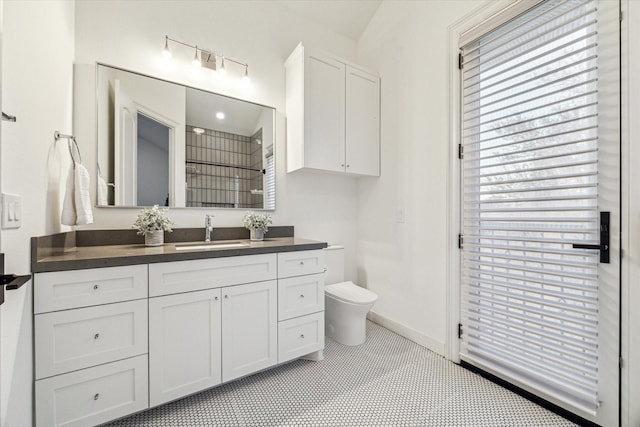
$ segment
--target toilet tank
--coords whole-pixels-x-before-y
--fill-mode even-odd
[[[325,262],[327,270],[325,280],[325,284],[332,284],[339,283],[344,281],[344,247],[337,245],[330,245],[325,249]]]

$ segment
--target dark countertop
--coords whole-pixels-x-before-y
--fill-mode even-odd
[[[131,265],[237,256],[321,249],[327,247],[327,243],[290,236],[276,237],[266,237],[263,241],[253,242],[241,237],[225,240],[215,240],[215,243],[233,242],[242,241],[248,245],[244,247],[176,250],[176,246],[183,246],[187,244],[205,244],[204,241],[191,240],[187,241],[182,240],[166,243],[162,246],[154,247],[148,247],[141,243],[132,243],[100,245],[81,245],[76,242],[85,239],[76,237],[75,232],[70,232],[57,235],[32,238],[32,273]],[[63,244],[51,245],[51,241],[57,241]],[[104,239],[110,243],[119,243],[111,239]],[[272,233],[276,235],[290,233]],[[105,230],[101,233],[109,233]]]

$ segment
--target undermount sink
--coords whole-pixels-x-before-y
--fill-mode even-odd
[[[225,241],[223,242],[203,242],[183,244],[176,244],[176,250],[205,250],[222,249],[233,248],[248,247],[249,243],[238,241],[229,242]]]

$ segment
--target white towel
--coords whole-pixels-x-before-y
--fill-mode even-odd
[[[76,213],[74,195],[74,174],[75,176],[74,170],[72,165],[69,170],[66,183],[65,192],[61,217],[61,223],[64,225],[75,225],[77,217]]]
[[[104,206],[108,204],[108,189],[106,181],[104,180],[102,176],[98,176],[98,205],[100,206]]]
[[[68,174],[61,218],[62,225],[80,225],[93,223],[93,219],[89,189],[90,183],[90,177],[88,171],[83,165],[76,163],[75,168],[71,167]]]
[[[80,225],[89,224],[93,223],[93,217],[91,204],[90,187],[90,176],[88,171],[82,164],[76,163],[75,171],[74,194],[77,219],[75,224]]]

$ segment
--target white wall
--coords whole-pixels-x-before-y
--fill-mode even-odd
[[[69,157],[66,146],[62,142],[55,145],[53,139],[54,130],[71,133],[72,101],[72,65],[74,50],[74,2],[53,0],[33,2],[5,1],[3,6],[2,93],[4,110],[17,116],[17,123],[2,123],[2,191],[22,195],[22,228],[14,230],[2,230],[2,250],[6,255],[6,271],[25,275],[30,272],[29,261],[29,237],[61,231],[60,218],[59,178],[68,165]],[[6,292],[7,300],[2,307],[2,363],[0,369],[3,418],[0,422],[3,427],[31,425],[32,357],[31,284],[18,290]]]
[[[381,77],[382,120],[381,125],[381,177],[377,179],[360,179],[358,187],[358,281],[378,294],[379,299],[374,307],[374,317],[441,354],[445,353],[447,308],[446,304],[447,246],[452,237],[447,234],[448,217],[449,135],[448,108],[449,100],[448,75],[449,48],[447,27],[479,5],[478,1],[384,1],[357,45],[360,63],[379,70]],[[396,222],[396,211],[404,208],[405,223]]]
[[[241,98],[276,108],[276,210],[273,214],[274,225],[294,225],[298,236],[345,244],[347,251],[348,278],[355,279],[356,273],[355,261],[356,231],[353,226],[356,216],[356,180],[339,176],[317,175],[307,173],[285,174],[285,91],[284,60],[300,41],[352,60],[355,54],[355,42],[292,15],[275,1],[165,1],[159,2],[97,1],[85,0],[76,3],[76,63],[87,64],[97,61]],[[228,77],[225,82],[213,78],[209,69],[194,73],[190,62],[195,52],[172,45],[173,59],[168,62],[161,54],[165,34],[182,41],[209,49],[249,64],[252,85],[249,90],[241,84],[242,69],[227,63]],[[84,92],[78,99],[80,109],[73,120],[87,168],[94,174],[93,164],[95,132],[93,94]],[[138,210],[103,208],[94,210],[95,224],[86,228],[129,228]],[[174,210],[169,214],[179,227],[201,227],[207,210]],[[215,226],[240,226],[244,211],[216,210]]]

